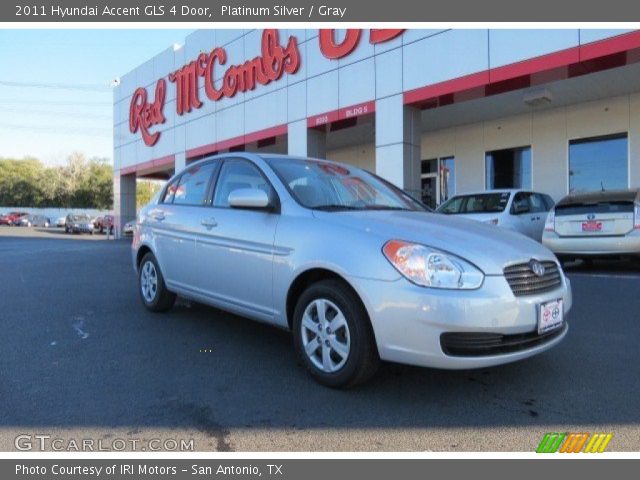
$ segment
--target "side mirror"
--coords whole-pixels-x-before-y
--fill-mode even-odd
[[[228,201],[230,207],[235,208],[264,209],[270,207],[271,205],[269,197],[263,190],[255,188],[241,188],[233,191],[229,194]]]

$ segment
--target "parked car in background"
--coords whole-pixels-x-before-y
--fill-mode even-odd
[[[15,224],[16,226],[33,227],[43,227],[48,228],[50,225],[50,220],[49,218],[39,214],[30,214],[24,216],[17,220]]]
[[[458,218],[432,213],[391,184],[357,167],[322,160],[237,152],[198,161],[171,178],[159,197],[140,210],[132,244],[132,262],[138,277],[138,291],[144,307],[155,312],[169,310],[178,294],[237,314],[292,330],[295,348],[301,363],[318,382],[333,387],[346,387],[366,380],[375,372],[380,359],[421,366],[454,369],[481,368],[520,360],[547,350],[560,342],[568,332],[566,314],[572,306],[571,286],[552,252],[539,243],[509,231]]]
[[[11,226],[15,225],[15,222],[20,220],[24,216],[28,215],[28,212],[14,211],[0,217],[0,225],[6,225]]]
[[[94,222],[94,226],[100,233],[104,233],[106,230],[109,234],[113,233],[114,223],[114,217],[110,213],[106,215],[97,217]]]
[[[515,189],[497,190],[456,195],[444,203],[437,209],[438,213],[457,216],[471,219],[521,233],[537,241],[541,241],[547,214],[554,204],[553,200],[549,195],[541,193]]]
[[[135,228],[136,221],[134,220],[126,223],[123,228],[123,235],[128,236],[132,236],[134,232]]]
[[[59,217],[56,221],[56,227],[64,227],[66,222],[66,216],[61,216],[63,217]]]
[[[88,215],[84,214],[70,214],[66,216],[65,225],[65,233],[88,233],[93,235],[94,231],[94,225],[91,219]]]
[[[560,258],[569,260],[578,258],[587,259],[602,257],[622,257],[633,256],[640,257],[640,190],[619,190],[574,194],[565,197],[558,202],[547,218],[543,239],[543,244],[552,250]]]

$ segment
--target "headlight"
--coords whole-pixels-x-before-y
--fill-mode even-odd
[[[384,245],[383,250],[384,255],[395,268],[410,281],[420,286],[445,289],[475,289],[480,287],[484,279],[484,274],[477,268],[462,258],[453,255],[427,246],[398,240],[391,240]]]

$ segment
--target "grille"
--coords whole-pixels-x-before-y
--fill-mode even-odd
[[[545,269],[544,275],[540,277],[535,274],[528,263],[517,264],[504,268],[504,275],[515,296],[520,296],[533,295],[550,291],[556,289],[561,283],[561,275],[557,264],[552,261],[545,261],[541,262]]]
[[[446,355],[452,356],[473,357],[505,354],[512,353],[533,348],[546,343],[562,335],[567,330],[568,326],[566,322],[562,327],[556,330],[539,335],[535,332],[522,334],[504,335],[495,333],[469,332],[447,332],[442,334],[440,338],[441,348]]]

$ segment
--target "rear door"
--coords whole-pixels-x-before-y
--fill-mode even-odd
[[[538,240],[537,235],[537,219],[542,215],[532,211],[531,192],[517,192],[514,196],[512,204],[509,212],[512,223],[517,231],[525,235]]]
[[[532,216],[531,225],[532,238],[538,241],[541,241],[545,223],[550,207],[548,201],[542,194],[537,193],[533,193],[529,196],[529,200],[531,207],[531,212]]]
[[[587,237],[610,236],[624,236],[634,229],[634,201],[604,201],[595,203],[575,203],[556,206],[555,215],[555,232],[562,237]]]
[[[160,266],[168,286],[189,291],[194,288],[198,264],[195,248],[195,239],[200,227],[200,213],[205,206],[205,200],[208,194],[210,183],[217,165],[213,162],[208,162],[191,167],[186,170],[168,186],[160,203],[149,212],[149,219],[155,236],[156,252]]]

